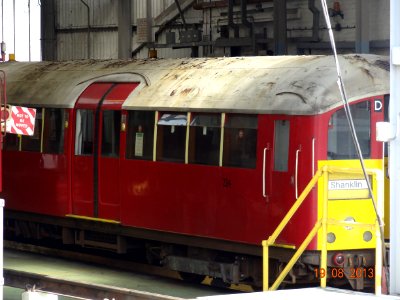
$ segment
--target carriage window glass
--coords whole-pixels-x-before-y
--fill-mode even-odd
[[[101,154],[102,156],[111,157],[119,157],[120,134],[121,118],[121,111],[107,110],[102,112],[102,135]]]
[[[288,164],[289,144],[290,122],[289,120],[275,120],[274,145],[274,171],[286,172],[288,169]]]
[[[340,109],[331,116],[328,129],[328,151],[327,155],[329,160],[350,159],[354,159],[358,157],[357,154],[347,120],[344,109]],[[364,158],[370,158],[370,106],[368,101],[364,101],[350,106],[350,108],[360,147]]]
[[[156,157],[158,161],[185,162],[185,149],[186,135],[187,115],[182,113],[164,113],[161,117],[158,122],[157,139],[157,155]]]
[[[129,111],[128,116],[127,146],[126,153],[126,158],[131,159],[153,160],[154,131],[155,112],[151,111]]]
[[[32,136],[24,135],[22,136],[21,145],[21,150],[24,151],[40,152],[41,151],[42,119],[42,109],[36,109],[36,114],[34,132]]]
[[[16,134],[12,134],[8,133],[7,134],[5,137],[4,149],[7,151],[17,151],[19,150],[20,136]]]
[[[93,152],[94,128],[94,111],[90,110],[78,109],[76,115],[76,121],[75,144],[75,155],[91,155]]]
[[[200,114],[198,115],[194,115],[190,124],[189,153],[189,163],[212,165],[219,165],[219,161],[221,128],[221,116],[214,114]]]
[[[46,153],[59,154],[63,153],[64,147],[64,131],[65,117],[65,113],[63,109],[47,108],[46,107],[44,117],[43,140],[43,152]]]
[[[258,117],[251,115],[227,115],[225,124],[224,135],[223,166],[247,168],[256,168],[256,153],[257,139]]]

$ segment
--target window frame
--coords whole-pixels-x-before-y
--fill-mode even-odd
[[[126,120],[127,127],[126,134],[125,159],[132,160],[136,160],[155,161],[155,143],[156,131],[157,127],[156,125],[157,115],[157,111],[147,110],[129,110],[126,115],[127,121]],[[137,133],[140,133],[139,126],[143,125],[142,126],[143,136],[143,147],[142,151],[144,155],[140,156],[135,155],[136,151],[136,139]],[[136,113],[145,115],[147,114],[150,116],[139,122],[135,122],[135,119],[133,119]],[[149,133],[151,132],[152,135],[148,141],[144,141],[145,136],[146,132]],[[146,143],[151,144],[148,151],[149,153],[144,153],[148,149],[144,149]],[[147,126],[152,126],[149,130],[145,130]],[[152,120],[147,123],[146,124],[145,120]],[[133,137],[133,133],[135,133],[135,138]],[[134,125],[135,129],[132,128]]]
[[[365,159],[371,158],[372,150],[372,129],[371,127],[373,119],[372,114],[372,104],[369,98],[364,100],[355,102],[350,104],[350,108],[353,118],[354,125],[360,145],[361,149],[363,155]],[[344,107],[340,107],[331,113],[328,120],[327,133],[326,155],[328,160],[342,160],[357,159],[358,157],[357,152],[355,148],[352,140],[350,131],[347,131],[347,135],[342,137],[342,139],[346,137],[349,141],[348,146],[347,153],[336,151],[330,151],[334,148],[339,148],[337,145],[338,138],[337,136],[341,133],[346,133],[346,131],[340,131],[337,122],[341,120],[337,117],[339,113],[342,114],[342,117],[344,124],[339,124],[342,126],[348,127],[347,119],[345,113]],[[359,125],[357,121],[361,120],[365,121],[365,119],[357,118],[356,107],[362,105],[366,105],[366,111],[368,112],[368,126]],[[357,128],[368,128],[368,142],[367,149],[363,148],[362,142],[366,140],[360,134]],[[335,140],[330,135],[334,133],[336,134]],[[331,144],[331,142],[335,141],[335,144]],[[361,107],[360,111],[365,108]],[[334,132],[333,129],[337,130]],[[367,150],[365,152],[362,150]]]
[[[188,152],[188,161],[187,163],[199,165],[216,166],[220,166],[221,144],[221,137],[222,115],[218,113],[212,113],[203,112],[199,113],[192,113],[189,124]],[[210,159],[205,162],[201,162],[195,161],[195,157],[198,152],[205,152],[197,148],[198,137],[197,133],[197,129],[202,127],[203,135],[208,135],[204,134],[204,130],[208,130],[209,128],[213,128],[212,134],[214,134],[214,130],[217,129],[218,138],[218,142],[217,157],[215,163],[210,163]],[[206,126],[201,124],[197,125],[193,124],[196,118],[202,116],[213,117],[217,117],[217,124],[214,126]],[[210,149],[206,152],[211,152],[216,150]],[[190,148],[194,144],[195,149]],[[208,158],[210,155],[208,153]]]
[[[222,165],[228,167],[250,169],[256,169],[257,165],[257,154],[259,127],[259,114],[248,114],[232,113],[226,115],[224,119],[224,126],[223,139],[222,143],[224,144],[222,154]],[[229,124],[230,122],[235,122],[231,124]],[[253,138],[255,142],[252,142]],[[234,121],[231,120],[237,119]]]
[[[156,161],[165,162],[181,163],[186,164],[188,163],[188,148],[189,130],[188,130],[190,122],[191,114],[190,112],[169,111],[167,112],[158,112],[156,125],[157,129],[155,133],[156,137],[156,144],[155,159]],[[172,128],[170,130],[172,134],[179,130],[177,138],[181,140],[184,135],[184,141],[180,141],[181,145],[178,145],[183,148],[183,157],[174,158],[172,156],[168,158],[165,157],[165,139],[166,131],[165,133],[166,126],[170,126]],[[174,120],[163,120],[163,116],[166,116],[167,119],[167,115],[184,116],[185,118],[185,122],[183,122],[179,119]],[[159,124],[161,120],[164,124]],[[182,153],[179,153],[179,156],[182,156]],[[160,129],[160,125],[161,126],[165,127]],[[162,133],[161,129],[163,129]],[[183,134],[183,130],[185,131]],[[182,151],[182,149],[179,150]]]

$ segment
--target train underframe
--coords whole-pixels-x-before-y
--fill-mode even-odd
[[[6,211],[4,227],[5,233],[5,239],[20,239],[40,242],[49,241],[56,242],[60,245],[68,245],[117,253],[132,259],[167,268],[179,272],[182,279],[201,283],[206,276],[213,278],[211,284],[215,283],[226,287],[241,284],[249,285],[256,290],[262,289],[262,247],[258,246],[170,233],[121,226],[121,225],[82,219],[53,217],[14,211]],[[328,270],[320,270],[320,251],[307,251],[303,254],[282,283],[284,287],[311,285],[317,285],[322,276],[327,276],[329,286],[348,286],[356,290],[363,290],[373,287],[374,283],[375,272],[373,267],[375,259],[373,249],[328,252]],[[294,253],[292,249],[276,247],[270,247],[270,263],[269,279],[272,283],[284,268]]]

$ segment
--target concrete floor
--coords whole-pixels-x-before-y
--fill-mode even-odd
[[[377,296],[373,294],[356,292],[348,290],[344,290],[333,288],[327,288],[323,289],[319,288],[305,288],[301,289],[282,290],[267,292],[261,292],[246,294],[225,295],[217,296],[198,297],[197,300],[266,300],[296,300],[300,299],[315,300],[376,300],[382,299],[387,300],[400,300],[400,297],[383,295]]]
[[[203,296],[221,295],[229,293],[229,291],[221,289],[220,290],[203,285],[185,284],[178,280],[156,277],[144,274],[139,274],[103,267],[40,255],[6,249],[4,252],[4,269],[17,270],[50,276],[67,280],[82,282],[89,282],[97,284],[113,286],[177,297],[188,299],[192,299]],[[21,299],[19,295],[21,294],[22,290],[16,291],[6,288],[7,296],[3,299]]]

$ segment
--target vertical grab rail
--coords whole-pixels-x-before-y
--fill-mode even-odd
[[[269,144],[264,148],[263,153],[263,164],[262,183],[262,193],[264,198],[267,198],[266,189],[266,156],[267,152],[269,149]]]
[[[299,148],[299,149],[296,150],[295,167],[295,198],[298,199],[298,168],[299,158],[299,154],[301,151],[301,144]]]
[[[2,137],[4,137],[6,133],[6,121],[7,117],[6,108],[7,103],[6,90],[6,75],[4,71],[0,69],[0,83],[1,87],[0,100],[0,106],[1,108],[0,117],[2,125],[1,128],[1,133]],[[2,145],[1,147],[0,149],[2,149]],[[1,142],[2,144],[2,139]]]

